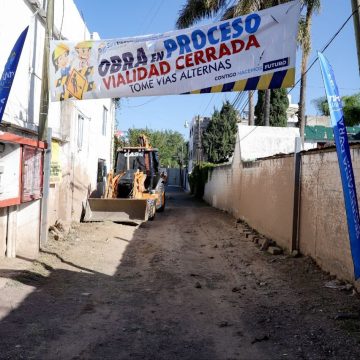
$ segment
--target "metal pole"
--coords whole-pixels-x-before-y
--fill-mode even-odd
[[[354,25],[355,36],[357,49],[358,63],[358,67],[359,73],[360,75],[360,16],[359,14],[360,0],[351,0],[352,6],[352,10],[354,13],[353,17]]]
[[[301,196],[300,198],[301,174],[301,151],[302,145],[301,138],[297,137],[295,140],[294,163],[294,189],[293,212],[293,223],[292,236],[291,251],[295,250],[299,250],[299,238],[300,216],[300,204]]]
[[[201,134],[200,119],[200,115],[198,115],[199,132],[198,143],[198,150],[199,158],[198,162],[199,166],[201,163],[201,159],[202,161],[201,157],[202,153],[201,155]]]
[[[40,103],[39,126],[39,132],[38,136],[41,141],[47,141],[48,115],[49,97],[48,74],[50,46],[50,40],[53,36],[54,12],[54,0],[47,0],[46,20],[46,24],[44,45],[43,62],[42,73],[41,96]]]
[[[269,89],[265,90],[265,101],[264,118],[264,125],[266,126],[270,126],[270,103],[271,91],[272,90]]]
[[[48,212],[49,194],[50,180],[51,158],[51,148],[52,130],[50,127],[47,134],[47,142],[48,146],[44,152],[43,185],[43,192],[41,202],[41,212],[40,235],[40,248],[44,247],[47,243],[48,239]]]
[[[255,124],[254,121],[254,102],[253,97],[254,91],[252,91],[250,90],[248,94],[249,100],[249,109],[248,120],[248,124],[249,126],[253,126]]]

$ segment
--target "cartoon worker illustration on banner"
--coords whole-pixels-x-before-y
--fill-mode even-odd
[[[56,78],[55,83],[55,95],[56,99],[61,101],[73,98],[80,100],[83,99],[84,92],[92,91],[94,87],[93,75],[94,73],[94,68],[91,64],[92,48],[92,41],[83,41],[76,44],[72,51],[69,46],[62,42],[56,45],[52,53],[52,63]]]

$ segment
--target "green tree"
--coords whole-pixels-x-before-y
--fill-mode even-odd
[[[223,104],[221,111],[215,110],[214,112],[208,126],[203,135],[202,140],[202,144],[210,162],[215,164],[226,162],[233,153],[235,147],[237,128],[237,113],[234,107],[228,101]]]
[[[255,125],[258,126],[263,126],[265,125],[264,116],[265,95],[265,91],[263,90],[259,90],[258,92],[258,96],[257,103],[255,106],[255,112],[254,110],[255,116]]]
[[[177,28],[184,28],[189,27],[201,19],[215,16],[219,11],[225,8],[227,1],[225,0],[187,0],[186,4],[183,7],[179,14],[179,16],[176,24]]]
[[[161,166],[166,167],[179,167],[181,163],[179,156],[182,150],[186,150],[186,144],[184,140],[183,135],[176,131],[168,130],[152,130],[147,128],[143,129],[133,129],[128,129],[128,141],[130,146],[139,146],[139,141],[138,143],[139,136],[143,134],[147,136],[149,140],[152,147],[159,149],[159,154]]]
[[[125,146],[125,142],[120,138],[115,135],[114,134],[113,147],[113,162],[114,162],[113,166],[115,167],[116,163],[116,160],[117,150],[122,147]]]
[[[288,108],[289,104],[287,93],[286,89],[280,88],[282,89],[277,89],[271,90],[270,101],[270,126],[283,127],[287,127],[287,116],[286,112]],[[255,107],[255,111],[256,119],[255,124],[258,126],[265,126],[264,106],[265,108],[265,91],[258,91],[258,101]]]
[[[344,117],[346,126],[354,126],[360,124],[360,93],[355,94],[342,97]],[[317,109],[322,115],[329,116],[330,114],[328,103],[326,97],[321,97],[312,101]]]
[[[343,96],[342,98],[344,109],[343,108],[344,113],[345,123],[347,126],[351,126],[358,125],[360,122],[360,93],[357,93],[357,94],[349,96]]]
[[[324,96],[321,97],[313,100],[312,101],[312,102],[315,107],[321,115],[328,116],[330,116],[329,106],[328,105],[327,98]]]
[[[287,127],[287,115],[286,113],[289,106],[289,102],[286,89],[282,88],[276,89],[271,91],[271,101],[270,99],[271,104],[270,111],[270,125],[280,127]]]

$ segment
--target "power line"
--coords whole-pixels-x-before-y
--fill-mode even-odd
[[[357,9],[352,12],[352,13],[341,26],[336,32],[330,39],[326,44],[321,51],[322,52],[324,52],[330,45],[335,39],[343,29],[356,12],[358,12],[360,5]],[[318,60],[318,57],[316,57],[307,69],[304,74],[305,75],[308,73],[313,66]],[[292,88],[288,91],[288,94],[292,91],[301,80],[301,76],[296,82]]]
[[[335,39],[343,29],[351,18],[357,12],[359,8],[352,12],[352,13],[341,26],[338,30],[330,39],[323,48],[321,52],[324,52],[330,45]],[[309,70],[313,67],[313,65],[317,62],[318,58],[316,56],[316,58],[307,69],[305,73],[306,74],[307,74]],[[300,78],[288,92],[288,94],[294,89],[301,80],[301,78]],[[249,98],[242,108],[240,112],[243,112],[245,108],[248,104],[249,102]]]
[[[160,9],[163,4],[164,0],[161,0],[156,9],[154,14],[150,20],[150,22],[146,24],[146,26],[144,28],[144,32],[148,30],[145,30],[150,27],[152,24]]]
[[[331,44],[343,29],[348,22],[352,17],[359,9],[360,5],[356,10],[354,10],[351,14],[340,27],[330,39],[326,44],[321,51],[322,52],[324,52]],[[318,57],[316,57],[307,69],[304,75],[308,73],[309,71],[318,60]],[[298,79],[294,85],[288,92],[288,94],[298,85],[301,80],[301,76],[300,79]],[[248,104],[249,102],[249,100],[247,100],[241,111],[242,112]]]
[[[242,91],[241,93],[240,91],[238,98],[234,102],[233,104],[234,108],[238,109],[240,106],[240,105],[243,101],[246,95],[246,92]]]
[[[143,103],[138,105],[124,105],[128,107],[126,108],[136,108],[149,104],[149,103],[154,101],[158,99],[159,97],[160,96],[155,96],[157,97],[154,97]]]
[[[217,94],[215,93],[214,93],[208,103],[204,110],[202,112],[204,117],[206,111],[208,108],[210,104],[213,100],[215,95]]]

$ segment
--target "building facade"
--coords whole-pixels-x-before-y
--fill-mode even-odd
[[[106,170],[112,166],[112,144],[115,120],[115,102],[111,99],[104,99],[80,101],[71,100],[50,103],[48,119],[49,132],[47,144],[37,141],[40,106],[46,14],[46,0],[0,0],[0,29],[2,49],[0,56],[0,70],[4,67],[10,52],[19,34],[29,25],[28,33],[0,128],[0,257],[20,255],[30,258],[35,258],[38,252],[41,238],[46,238],[48,226],[61,219],[65,225],[80,219],[84,203],[90,194],[101,194]],[[55,1],[54,18],[54,38],[81,41],[99,38],[98,34],[89,32],[73,0]]]

